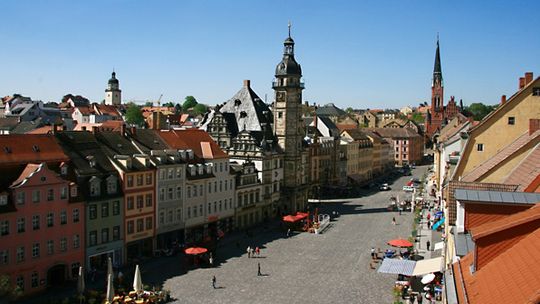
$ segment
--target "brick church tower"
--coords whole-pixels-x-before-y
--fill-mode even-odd
[[[445,119],[445,111],[443,103],[444,92],[444,88],[441,65],[439,42],[439,39],[437,39],[437,45],[435,57],[435,61],[433,74],[432,87],[431,106],[429,111],[426,116],[425,129],[425,133],[428,138],[431,139],[432,135],[441,129],[443,123]]]

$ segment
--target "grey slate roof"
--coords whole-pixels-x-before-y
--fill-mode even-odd
[[[320,107],[316,110],[316,114],[320,116],[341,116],[347,114],[346,112],[341,109],[337,107],[332,103],[330,103]]]
[[[457,200],[468,201],[491,203],[508,204],[534,204],[540,202],[540,193],[514,192],[490,191],[474,190],[460,189],[456,189],[454,195]]]
[[[273,122],[272,113],[269,108],[257,95],[249,86],[243,86],[232,98],[225,102],[219,110],[225,115],[225,113],[232,113],[236,119],[236,124],[239,131],[245,130],[250,131],[262,131],[261,124],[268,124],[269,127]],[[228,122],[230,118],[226,116]]]

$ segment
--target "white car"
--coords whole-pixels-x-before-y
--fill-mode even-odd
[[[387,183],[383,183],[379,188],[380,191],[386,191],[390,190],[390,188],[388,184]]]

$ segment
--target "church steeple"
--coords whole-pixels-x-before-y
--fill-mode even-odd
[[[115,74],[114,68],[111,76],[110,80],[109,78],[107,89],[105,90],[106,94],[105,99],[105,104],[110,105],[120,105],[121,103],[121,91],[119,87],[119,81],[116,77],[116,72]]]
[[[436,50],[434,67],[433,76],[433,86],[439,84],[443,87],[443,81],[441,64],[440,53],[439,39],[437,35],[437,46]]]

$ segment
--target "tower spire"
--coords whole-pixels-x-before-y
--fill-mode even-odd
[[[288,21],[288,37],[291,38],[291,23],[292,22]]]
[[[434,67],[433,76],[433,82],[434,86],[437,82],[438,83],[442,85],[442,72],[440,54],[439,38],[439,34],[437,32],[437,45],[436,50]]]

